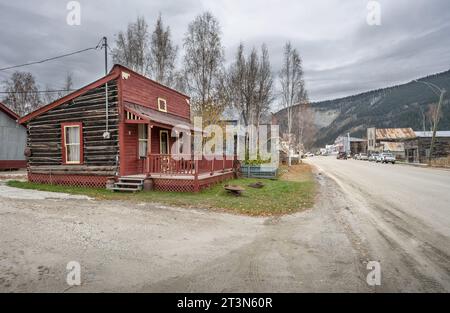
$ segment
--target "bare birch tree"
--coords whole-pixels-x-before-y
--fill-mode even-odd
[[[19,72],[17,71],[12,74],[10,78],[4,81],[5,90],[7,93],[3,101],[15,112],[19,115],[22,116],[29,113],[38,108],[41,104],[41,100],[39,96],[38,89],[34,76],[28,72]]]
[[[41,99],[44,104],[48,104],[53,102],[58,99],[63,97],[72,92],[72,90],[74,87],[73,79],[73,75],[70,71],[65,75],[64,84],[60,87],[58,92],[54,91],[55,88],[52,89],[49,85],[46,85],[45,93],[44,94]]]
[[[438,112],[437,108],[438,106],[436,103],[432,103],[427,106],[427,111],[425,112],[425,116],[427,117],[429,125],[430,125],[429,130],[432,131],[434,125],[438,119],[442,117],[442,113],[439,114],[439,116],[438,116]]]
[[[291,43],[287,42],[284,48],[284,53],[283,57],[282,68],[279,74],[281,89],[281,105],[286,110],[287,116],[287,129],[289,141],[289,150],[291,150],[293,142],[292,126],[294,115],[293,113],[294,105],[298,103],[302,103],[307,97],[303,76],[302,60],[297,50],[293,48]],[[289,152],[289,167],[291,164],[291,156]]]
[[[61,89],[62,91],[58,93],[58,98],[61,98],[72,92],[73,87],[74,89],[73,74],[70,72],[68,72],[65,77],[64,83]]]
[[[271,67],[270,65],[268,51],[264,44],[261,49],[261,58],[254,48],[246,59],[244,53],[244,46],[242,43],[238,46],[235,61],[231,66],[229,70],[229,88],[231,96],[231,102],[234,107],[241,112],[245,125],[259,125],[261,120],[262,115],[268,112],[271,103],[273,99],[273,81]]]
[[[263,115],[269,111],[270,105],[273,98],[273,81],[271,67],[270,65],[268,51],[264,44],[261,49],[261,58],[258,54],[257,50],[253,48],[247,58],[244,54],[244,45],[241,43],[238,47],[235,60],[230,67],[228,75],[229,93],[229,102],[241,115],[245,126],[252,125],[259,126]],[[246,148],[246,156],[250,147],[249,134],[246,134],[245,142]]]
[[[172,86],[174,82],[175,61],[177,52],[177,47],[173,45],[171,38],[170,29],[169,27],[165,28],[164,27],[161,15],[159,15],[155,28],[151,36],[149,71],[152,78],[157,81],[168,86]]]
[[[150,35],[148,29],[148,25],[144,17],[138,17],[136,22],[128,24],[127,30],[124,32],[120,31],[117,35],[115,46],[112,51],[112,55],[114,63],[118,63],[130,68],[135,71],[145,76],[149,74],[149,58]]]
[[[208,11],[196,17],[189,25],[184,40],[185,55],[184,58],[184,71],[186,87],[190,94],[192,107],[195,113],[204,116],[207,112],[216,111],[223,111],[223,108],[217,103],[218,97],[219,80],[222,73],[223,63],[223,49],[221,44],[220,27],[218,22],[214,16]]]
[[[45,91],[41,98],[41,99],[44,104],[48,104],[54,102],[58,97],[57,98],[57,93],[53,91],[51,87],[47,84],[45,88]]]
[[[244,62],[244,80],[240,83],[242,84],[243,102],[244,100],[243,106],[245,107],[245,111],[244,118],[246,125],[256,125],[256,119],[255,112],[258,89],[259,60],[256,49],[253,48],[246,62]]]
[[[243,118],[245,125],[248,125],[249,115],[250,111],[250,107],[245,100],[244,91],[243,85],[244,87],[246,76],[246,62],[244,54],[244,46],[241,42],[238,47],[234,62],[231,65],[228,71],[227,83],[228,87],[228,93],[230,100],[230,105],[234,108],[238,110],[241,114]]]
[[[174,71],[173,78],[172,87],[176,90],[186,94],[188,93],[188,89],[185,74],[182,68],[181,70]]]
[[[257,125],[259,125],[264,114],[268,113],[270,109],[270,106],[274,98],[273,91],[273,78],[271,66],[269,57],[268,49],[264,43],[261,48],[261,56],[258,79],[258,90],[255,109],[255,113],[256,117]]]

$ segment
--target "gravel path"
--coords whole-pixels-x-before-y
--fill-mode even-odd
[[[115,201],[97,201],[64,195],[21,190],[0,186],[0,292],[42,291],[63,292],[117,291],[234,292],[293,292],[322,291],[331,292],[426,291],[450,291],[447,250],[433,241],[423,241],[424,232],[431,237],[437,233],[425,228],[407,239],[406,231],[412,232],[418,229],[409,227],[402,232],[398,227],[399,222],[379,204],[375,214],[383,214],[386,220],[375,218],[372,205],[360,193],[350,194],[346,184],[328,177],[324,172],[316,175],[319,191],[315,207],[300,213],[283,217],[257,218],[189,209],[172,208],[150,203],[138,203]],[[382,266],[382,286],[371,287],[366,284],[366,263],[372,260],[380,261]],[[81,286],[70,287],[66,283],[66,264],[74,260],[81,264]],[[410,219],[413,227],[420,225],[418,219]],[[444,234],[439,234],[436,241],[448,239]]]

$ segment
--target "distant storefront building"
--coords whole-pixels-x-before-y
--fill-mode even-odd
[[[422,132],[424,131],[415,131],[416,138],[405,141],[404,145],[406,157],[406,161],[413,163],[426,163],[429,157],[432,135],[431,131]],[[433,158],[434,159],[446,158],[450,156],[450,131],[437,131],[435,140]]]
[[[335,141],[334,146],[337,152],[345,152],[352,155],[360,153],[366,153],[367,151],[367,142],[365,139],[353,137],[345,136],[339,136]]]
[[[382,129],[372,128],[367,128],[367,136],[368,152],[371,153],[390,152],[396,155],[396,158],[402,160],[406,157],[405,153],[405,149],[404,142],[408,140],[412,140],[416,138],[416,135],[412,129],[413,128],[386,128]]]

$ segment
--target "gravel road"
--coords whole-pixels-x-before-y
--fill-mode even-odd
[[[317,167],[318,196],[315,207],[296,214],[282,217],[256,218],[197,210],[165,207],[157,204],[114,201],[95,201],[90,199],[15,189],[0,185],[0,292],[45,291],[58,292],[124,291],[153,292],[340,292],[450,291],[449,227],[448,218],[437,207],[446,200],[430,195],[434,200],[428,213],[420,213],[421,193],[410,190],[397,190],[398,195],[391,202],[392,187],[389,176],[380,175],[385,186],[366,189],[371,186],[368,175],[376,166],[390,174],[418,170],[426,176],[450,174],[424,169],[405,169],[400,166],[384,166],[354,161],[338,161],[327,157],[308,160]],[[372,287],[366,283],[367,261],[380,261],[382,274],[381,285]],[[81,286],[68,286],[66,282],[66,266],[71,260],[81,263]],[[406,209],[401,194],[417,205],[415,209]],[[438,184],[449,187],[448,180],[444,177]],[[359,182],[360,176],[367,182]],[[449,212],[445,205],[441,210]]]
[[[406,165],[379,164],[365,161],[347,160],[337,160],[333,157],[315,157],[307,161],[336,182],[348,202],[348,209],[359,219],[356,228],[361,230],[361,238],[365,238],[365,245],[373,257],[381,261],[386,286],[388,291],[425,291],[446,292],[450,291],[450,170],[422,168]]]

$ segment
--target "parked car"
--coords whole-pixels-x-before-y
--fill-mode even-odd
[[[360,153],[358,156],[358,160],[360,160],[367,161],[368,159],[368,155],[365,153]]]
[[[373,162],[377,160],[378,154],[374,153],[370,155],[368,159],[370,162]]]
[[[390,163],[395,164],[396,160],[395,156],[391,153],[383,153],[381,154],[380,155],[380,162],[385,163]]]
[[[383,161],[383,158],[381,154],[377,154],[375,159],[376,163],[379,163]]]
[[[314,157],[314,154],[310,152],[308,152],[304,155],[307,157]]]
[[[347,160],[347,156],[346,152],[340,152],[339,154],[338,152],[337,159],[340,159]]]

